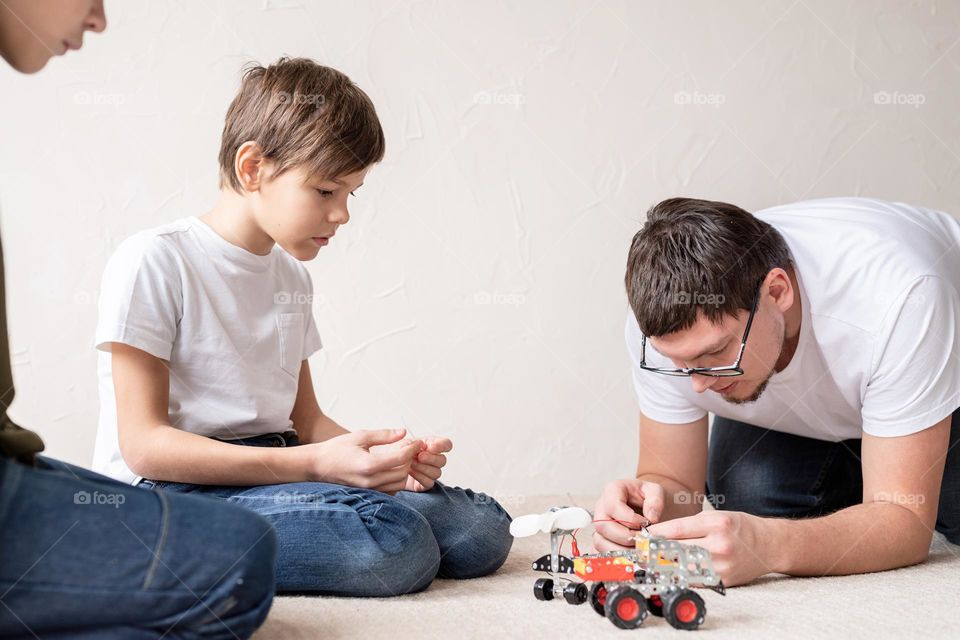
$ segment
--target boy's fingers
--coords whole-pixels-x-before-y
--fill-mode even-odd
[[[406,433],[406,429],[381,429],[377,430],[358,430],[348,435],[355,443],[363,447],[369,447],[377,445],[388,444],[399,441]]]
[[[390,495],[394,495],[398,492],[404,490],[406,487],[406,480],[404,479],[399,481],[383,485],[376,488],[376,490],[386,493]]]
[[[375,467],[377,470],[386,468],[404,466],[408,465],[415,457],[420,450],[420,441],[405,442],[398,446],[387,449],[383,449],[369,452],[375,460]]]
[[[379,487],[395,484],[397,482],[404,482],[407,476],[407,470],[403,468],[397,468],[375,473],[367,478],[366,487],[380,490]]]
[[[410,472],[410,476],[414,478],[425,490],[431,489],[434,485],[435,479],[415,469],[411,468]]]
[[[431,437],[426,439],[427,448],[430,453],[437,454],[445,453],[451,451],[453,447],[452,441],[448,438],[442,437]]]
[[[422,451],[416,456],[416,461],[421,464],[442,468],[446,464],[447,460],[446,456],[442,454],[434,454],[426,451]]]
[[[413,471],[415,471],[422,475],[429,477],[433,480],[437,480],[441,476],[441,472],[440,468],[432,466],[420,464],[416,462],[411,464],[411,475]]]

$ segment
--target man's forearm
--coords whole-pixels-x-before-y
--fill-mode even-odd
[[[844,575],[886,570],[923,562],[928,554],[932,534],[915,513],[905,507],[883,502],[855,505],[823,517],[803,519],[764,518],[770,529],[768,559],[772,571],[800,576]]]

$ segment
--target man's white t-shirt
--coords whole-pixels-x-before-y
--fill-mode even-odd
[[[140,482],[122,458],[118,444],[116,402],[111,367],[111,343],[123,343],[168,362],[170,391],[168,412],[171,426],[204,436],[233,439],[291,430],[290,416],[296,397],[301,362],[322,347],[312,314],[312,281],[304,266],[276,245],[267,256],[256,255],[230,243],[199,219],[192,217],[134,235],[121,243],[108,263],[102,279],[96,340],[101,410],[93,466],[99,472],[125,482]]]
[[[714,392],[695,393],[690,378],[666,376],[639,369],[641,333],[633,313],[627,314],[626,337],[640,409],[648,418],[665,423],[689,423],[711,413],[761,427],[827,441],[860,438],[863,433],[886,437],[908,435],[932,426],[960,407],[960,222],[946,213],[902,204],[862,198],[830,198],[777,206],[754,214],[780,231],[794,258],[802,303],[802,322],[797,350],[787,367],[771,377],[767,388],[755,403],[733,405]],[[647,341],[647,365],[676,367]]]

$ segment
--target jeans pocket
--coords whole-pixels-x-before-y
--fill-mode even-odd
[[[282,313],[277,316],[277,321],[280,356],[280,366],[286,373],[298,379],[302,359],[304,340],[304,313]]]

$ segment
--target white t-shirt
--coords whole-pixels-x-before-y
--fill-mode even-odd
[[[733,406],[713,391],[694,392],[690,378],[666,376],[639,369],[641,334],[633,313],[628,314],[626,337],[640,409],[648,418],[665,423],[688,423],[710,413],[765,428],[828,441],[859,438],[865,433],[876,436],[902,436],[926,429],[952,413],[960,404],[960,222],[946,213],[902,204],[862,198],[830,198],[772,207],[754,214],[780,231],[794,257],[802,303],[802,319],[798,348],[787,368],[772,376],[765,391],[755,403]],[[676,366],[647,342],[647,365]]]
[[[121,243],[108,263],[102,279],[96,340],[101,411],[93,464],[96,471],[132,484],[141,480],[125,464],[118,445],[116,404],[111,367],[111,342],[129,344],[169,363],[169,413],[170,424],[185,431],[228,440],[290,430],[301,362],[322,347],[312,314],[312,281],[304,266],[276,245],[267,256],[256,255],[226,241],[200,219],[192,217],[134,235]]]

